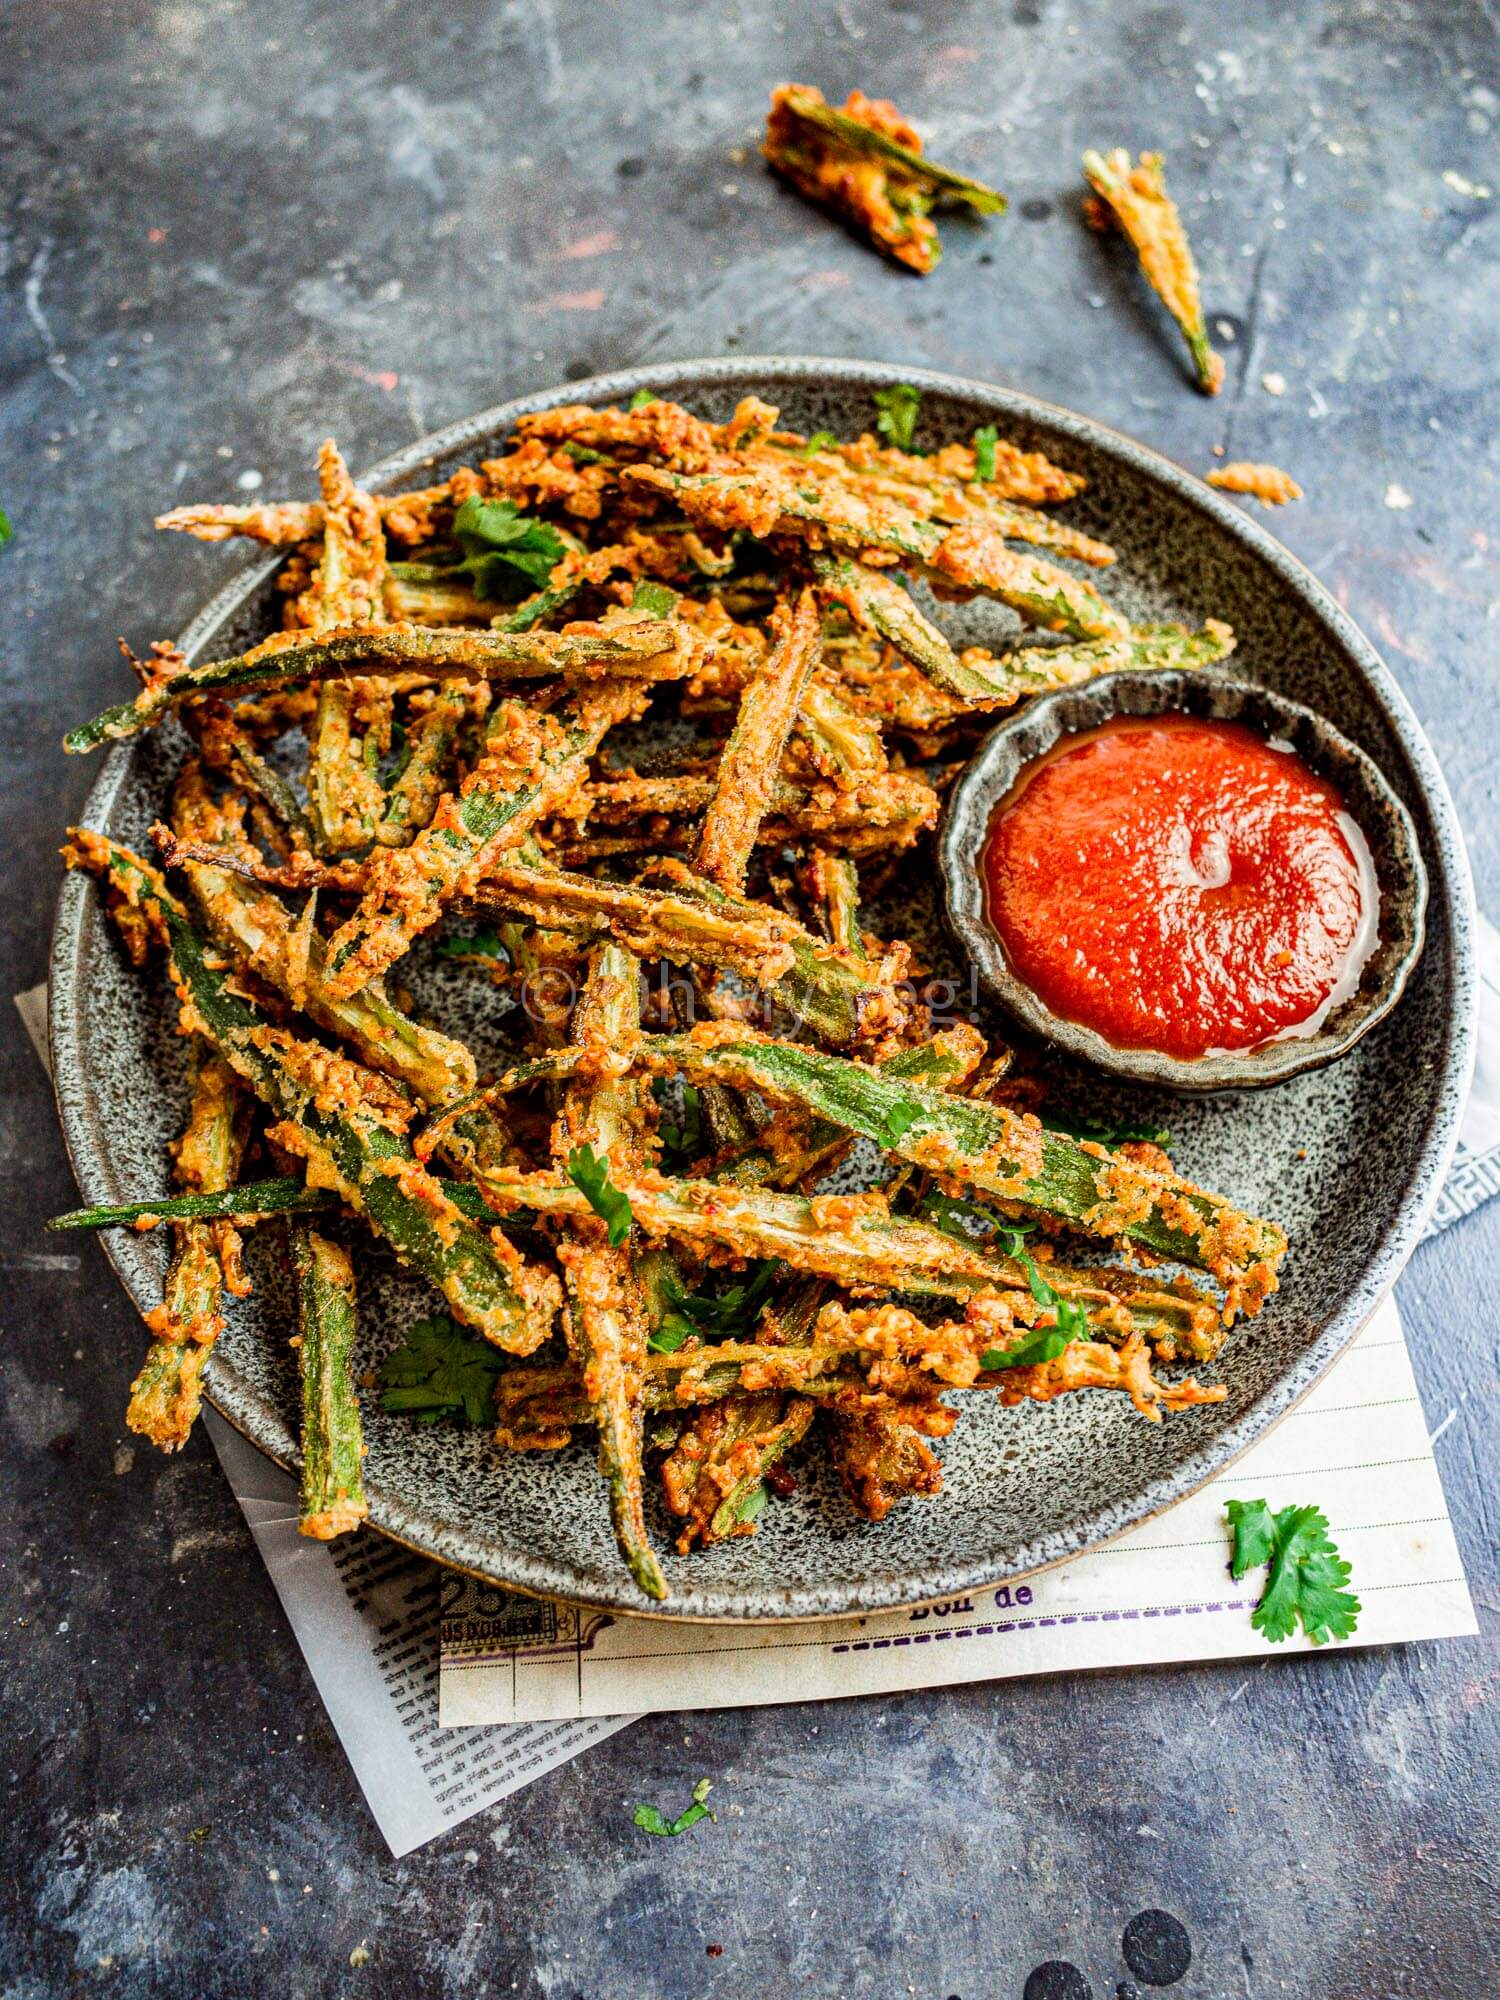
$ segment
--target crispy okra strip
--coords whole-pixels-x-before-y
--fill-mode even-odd
[[[841,856],[824,847],[815,847],[809,857],[805,872],[810,893],[822,919],[831,943],[837,948],[862,957],[866,949],[859,922],[860,886],[857,864],[846,855]]]
[[[1039,558],[1010,549],[1000,535],[983,523],[967,522],[952,527],[927,565],[927,575],[940,592],[989,595],[1013,609],[1026,623],[1080,640],[1121,636],[1129,631],[1128,621],[1092,585]]]
[[[1005,212],[1006,197],[970,177],[938,165],[925,157],[920,136],[888,100],[873,100],[855,89],[841,109],[828,104],[817,88],[789,83],[773,90],[763,152],[770,165],[808,199],[830,210],[868,237],[877,248],[919,275],[929,274],[939,260],[942,248],[929,212],[939,201],[966,205],[979,215]]]
[[[714,795],[705,813],[698,844],[696,872],[730,894],[741,895],[751,851],[771,797],[779,763],[820,648],[821,628],[816,599],[810,590],[802,590],[794,607],[774,614],[775,647],[743,693],[737,719],[719,761]]]
[[[355,1285],[353,1268],[344,1248],[301,1224],[292,1230],[292,1254],[298,1306],[298,1357],[302,1389],[301,1470],[299,1533],[326,1542],[359,1526],[369,1512],[363,1486],[362,1463],[365,1449],[353,1368],[355,1329]]]
[[[757,1395],[728,1397],[699,1411],[686,1425],[660,1468],[669,1511],[687,1523],[677,1540],[678,1553],[688,1554],[696,1543],[706,1546],[729,1538],[753,1534],[765,1499],[764,1475],[806,1435],[817,1408],[810,1398],[768,1392]]]
[[[613,1244],[601,1218],[589,1211],[571,1223],[571,1240],[559,1245],[574,1343],[584,1389],[599,1435],[599,1469],[609,1489],[611,1518],[619,1548],[634,1579],[646,1595],[660,1601],[669,1594],[645,1524],[642,1467],[642,1382],[648,1329],[646,1302],[634,1272],[634,1243]],[[576,1150],[587,1146],[616,1182],[633,1177],[644,1165],[642,1082],[626,1073],[639,1030],[638,961],[615,944],[595,948],[569,1037],[589,1067],[564,1089],[553,1145],[554,1160],[565,1173]]]
[[[612,625],[577,625],[566,631],[505,632],[398,627],[317,635],[278,634],[241,656],[189,668],[143,690],[135,701],[107,710],[65,736],[63,748],[73,753],[87,752],[108,741],[131,737],[159,720],[180,702],[208,695],[238,696],[291,687],[311,687],[336,677],[411,674],[503,682],[508,680],[625,678],[649,681],[685,678],[701,664],[703,649],[682,621],[650,621]]]
[[[310,849],[315,831],[293,787],[264,755],[254,733],[224,704],[207,700],[187,710],[184,718],[197,743],[206,766],[231,778],[263,806],[281,833],[282,843],[296,849]]]
[[[468,697],[462,692],[439,689],[432,695],[425,708],[408,723],[406,758],[390,783],[382,816],[374,830],[375,841],[382,846],[403,846],[429,824],[445,789],[443,779],[459,730],[471,711]]]
[[[871,717],[850,706],[831,673],[824,671],[814,673],[805,689],[795,729],[817,771],[847,790],[869,777],[882,777],[887,773],[888,761],[879,726]]]
[[[716,1181],[677,1180],[646,1174],[621,1185],[638,1224],[649,1236],[673,1238],[698,1247],[718,1245],[746,1258],[779,1258],[796,1269],[815,1273],[864,1290],[898,1288],[917,1294],[957,1297],[1019,1281],[1011,1262],[995,1258],[977,1244],[964,1244],[920,1223],[891,1217],[879,1195],[803,1197]],[[583,1193],[553,1174],[494,1169],[475,1172],[474,1179],[488,1202],[502,1214],[519,1207],[550,1215],[577,1216],[591,1212]]]
[[[1112,671],[1183,670],[1213,664],[1234,650],[1234,634],[1228,626],[1211,617],[1196,634],[1170,623],[1060,646],[1029,646],[997,658],[977,648],[958,655],[898,581],[886,573],[848,558],[814,555],[814,569],[826,593],[846,607],[858,624],[895,648],[905,660],[946,693],[967,704],[982,706],[1010,705],[1031,694],[1078,683]]]
[[[757,829],[757,842],[773,845],[808,839],[834,842],[853,853],[905,844],[935,824],[940,806],[939,794],[925,776],[912,770],[858,775],[833,783],[798,784],[777,776],[771,781],[765,814]],[[690,775],[633,782],[617,800],[615,787],[608,783],[590,787],[585,796],[590,819],[606,826],[637,826],[629,844],[642,849],[664,843],[667,836],[657,834],[652,821],[665,816],[688,816],[705,809],[719,796],[713,778]]]
[[[143,1367],[131,1387],[126,1426],[168,1452],[182,1448],[201,1407],[200,1375],[223,1325],[221,1296],[226,1274],[238,1270],[238,1240],[232,1222],[197,1219],[178,1222],[162,1303],[145,1317],[153,1339]],[[235,1180],[248,1136],[248,1099],[230,1066],[217,1054],[204,1050],[196,1064],[187,1126],[176,1151],[176,1179],[185,1190],[200,1197],[217,1193]]]
[[[695,1081],[712,1077],[808,1110],[947,1180],[978,1189],[1007,1208],[1061,1222],[1099,1236],[1127,1238],[1158,1254],[1206,1269],[1225,1287],[1229,1306],[1253,1313],[1276,1285],[1276,1268],[1286,1250],[1286,1237],[1274,1224],[1239,1212],[1225,1198],[1042,1126],[1034,1119],[980,1100],[957,1097],[856,1061],[735,1030],[728,1024],[706,1024],[684,1035],[651,1036],[641,1044],[642,1062],[684,1072]]]
[[[771,984],[795,963],[793,939],[801,928],[774,908],[747,903],[717,909],[685,889],[611,883],[589,876],[521,866],[502,859],[476,884],[469,900],[480,910],[521,917],[584,937],[606,936],[643,958],[666,958],[735,972],[759,984]]]
[[[326,851],[347,852],[368,844],[384,811],[384,794],[377,773],[378,759],[390,743],[391,697],[376,681],[353,677],[322,681],[309,731],[308,794],[320,846]],[[382,621],[385,544],[378,508],[355,485],[332,438],[320,446],[317,466],[325,521],[320,556],[308,586],[295,601],[292,611],[300,628],[320,634],[367,626]]]
[[[1083,154],[1083,171],[1102,208],[1089,214],[1091,222],[1112,219],[1124,232],[1137,253],[1144,274],[1183,335],[1193,363],[1197,386],[1206,395],[1217,395],[1224,380],[1224,362],[1210,345],[1195,261],[1179,212],[1167,193],[1162,153],[1142,153],[1134,164],[1127,150],[1118,148],[1104,154],[1092,149]]]
[[[189,1220],[227,1221],[239,1228],[278,1216],[336,1212],[343,1204],[337,1191],[308,1185],[304,1178],[284,1175],[232,1185],[219,1192],[158,1197],[120,1204],[104,1204],[71,1211],[50,1219],[44,1226],[53,1231],[126,1227],[142,1233],[160,1225]],[[469,1182],[438,1176],[438,1183],[449,1200],[469,1218],[498,1224],[500,1217],[486,1205],[479,1190]]]
[[[479,758],[456,793],[446,795],[427,826],[406,849],[381,849],[370,861],[368,886],[358,910],[336,931],[327,948],[327,987],[332,998],[347,998],[397,962],[420,934],[432,926],[466,879],[478,881],[490,861],[520,838],[556,798],[566,797],[586,776],[588,761],[609,729],[635,712],[640,695],[630,682],[607,682],[560,705],[555,713],[539,712],[518,701],[502,701],[490,712]]]
[[[403,1130],[407,1109],[383,1080],[340,1055],[279,1028],[241,992],[156,870],[117,843],[83,829],[73,829],[74,853],[92,850],[127,895],[146,907],[166,936],[186,1021],[209,1040],[282,1122],[277,1136],[306,1159],[313,1183],[332,1188],[444,1296],[454,1316],[509,1352],[529,1353],[547,1337],[556,1307],[556,1281],[525,1267],[498,1230],[491,1233],[472,1223],[417,1158]]]

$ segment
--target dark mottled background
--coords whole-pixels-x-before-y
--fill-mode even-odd
[[[18,533],[0,560],[5,918],[0,934],[3,994],[42,977],[61,826],[93,774],[56,753],[58,732],[120,685],[112,639],[173,632],[233,559],[149,534],[148,516],[170,500],[306,492],[315,441],[333,428],[355,463],[506,394],[649,356],[802,350],[908,359],[1012,383],[1106,419],[1202,471],[1214,444],[1292,468],[1310,496],[1274,523],[1383,647],[1435,740],[1471,836],[1481,901],[1500,908],[1496,743],[1500,21],[1490,0],[1107,4],[1107,0],[801,0],[583,0],[317,5],[311,0],[10,0],[0,13],[0,492]],[[72,1192],[45,1085],[11,1020],[0,1119],[5,1776],[0,1991],[10,2000],[67,1995],[624,1995],[1015,1996],[1041,1960],[1072,1960],[1105,2000],[1124,1977],[1122,1926],[1152,1904],[1182,1918],[1196,1954],[1181,1995],[1458,2000],[1495,1986],[1495,1273],[1500,1204],[1420,1252],[1400,1292],[1485,1636],[1428,1648],[977,1687],[899,1699],[648,1721],[400,1864],[381,1845],[206,1443],[164,1462],[125,1447],[119,1414],[141,1335],[95,1246],[69,1252],[36,1226]],[[943,156],[1006,187],[1012,214],[980,231],[954,222],[937,276],[903,279],[768,179],[753,152],[767,85],[784,77],[893,93]],[[1198,400],[1121,260],[1078,226],[1076,158],[1087,142],[1166,145],[1230,368],[1220,401]],[[703,1771],[717,1780],[720,1820],[671,1845],[632,1830],[629,1802],[678,1796]]]

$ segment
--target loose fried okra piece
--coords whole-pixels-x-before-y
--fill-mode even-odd
[[[647,682],[688,677],[702,662],[704,650],[689,627],[677,620],[575,625],[566,630],[518,633],[395,627],[321,635],[277,634],[241,656],[186,669],[145,689],[134,701],[105,711],[64,737],[64,749],[75,755],[141,732],[182,702],[206,695],[251,695],[270,689],[314,687],[329,679],[349,675],[404,674],[491,681],[636,679]]]
[[[942,1466],[916,1427],[906,1419],[907,1407],[869,1399],[855,1389],[846,1389],[830,1401],[829,1450],[849,1502],[867,1521],[880,1522],[900,1499],[914,1495],[933,1496],[942,1490]]]
[[[457,791],[444,797],[428,825],[405,849],[381,849],[370,859],[366,889],[359,908],[335,933],[327,948],[327,986],[332,998],[347,998],[396,963],[420,934],[432,926],[466,879],[478,880],[491,860],[522,837],[553,801],[567,796],[586,777],[588,762],[609,729],[636,713],[640,694],[630,681],[606,683],[561,704],[555,713],[538,712],[519,701],[500,701],[489,715],[479,757]]]
[[[369,1515],[361,1474],[365,1447],[352,1367],[355,1329],[355,1285],[353,1268],[344,1248],[300,1224],[292,1230],[292,1255],[298,1306],[298,1356],[302,1388],[301,1471],[299,1532],[324,1542],[355,1528]]]
[[[647,1305],[634,1269],[636,1251],[629,1234],[618,1244],[597,1214],[590,1212],[570,1222],[570,1239],[559,1245],[576,1358],[599,1436],[599,1470],[607,1482],[616,1541],[635,1581],[647,1596],[660,1601],[669,1594],[645,1524],[642,1482],[642,1382],[647,1340]],[[590,1070],[565,1087],[553,1141],[553,1158],[565,1173],[582,1147],[606,1164],[611,1180],[628,1179],[644,1166],[643,1083],[627,1074],[632,1047],[639,1034],[638,961],[617,945],[596,948],[569,1036]]]
[[[772,616],[777,643],[764,665],[744,690],[736,722],[719,760],[714,794],[705,812],[698,845],[695,872],[731,895],[742,894],[750,855],[772,794],[779,763],[820,648],[821,624],[816,599],[810,590],[802,590],[794,608],[780,610]]]
[[[332,1188],[443,1295],[455,1317],[511,1353],[531,1353],[547,1336],[558,1304],[555,1278],[525,1266],[500,1232],[477,1228],[418,1160],[405,1134],[410,1104],[374,1073],[273,1023],[242,993],[156,870],[118,843],[84,829],[71,830],[71,859],[121,886],[165,936],[187,1024],[209,1040],[279,1119],[278,1140],[305,1158],[312,1181]]]
[[[1179,212],[1167,193],[1162,153],[1142,153],[1134,165],[1126,149],[1114,149],[1105,154],[1090,149],[1083,156],[1084,173],[1099,202],[1086,213],[1093,227],[1117,222],[1137,252],[1143,272],[1182,333],[1192,359],[1198,388],[1206,395],[1217,395],[1224,380],[1224,363],[1210,345],[1201,299],[1197,268]]]
[[[225,1276],[238,1270],[238,1238],[231,1221],[191,1220],[176,1224],[176,1243],[161,1304],[145,1317],[154,1338],[141,1371],[132,1383],[126,1425],[168,1452],[182,1448],[201,1407],[200,1375],[224,1323],[220,1303]],[[205,1049],[196,1064],[187,1126],[176,1150],[176,1179],[183,1190],[202,1196],[229,1188],[238,1174],[248,1135],[249,1098],[227,1061]]]
[[[1234,461],[1211,469],[1207,475],[1207,482],[1216,488],[1257,498],[1265,505],[1282,505],[1303,498],[1303,489],[1290,474],[1267,462]]]
[[[763,153],[773,168],[812,201],[837,213],[887,254],[921,276],[932,271],[942,251],[929,211],[941,201],[965,205],[978,214],[1004,213],[1006,197],[967,176],[939,166],[925,157],[920,136],[890,102],[852,91],[842,109],[831,107],[816,88],[788,83],[773,90]]]

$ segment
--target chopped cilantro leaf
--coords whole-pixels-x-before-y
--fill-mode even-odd
[[[996,475],[996,457],[999,433],[994,425],[988,425],[975,430],[972,441],[975,457],[975,478],[980,481],[993,481]]]
[[[704,1817],[717,1818],[705,1802],[713,1786],[708,1779],[700,1779],[693,1789],[692,1802],[675,1820],[668,1822],[655,1806],[647,1804],[637,1806],[633,1815],[633,1824],[645,1832],[657,1837],[674,1837],[683,1833]]]
[[[568,549],[559,531],[550,524],[521,513],[510,500],[487,500],[473,495],[459,506],[454,518],[454,532],[464,556],[453,568],[469,577],[475,595],[482,599],[514,601],[547,584],[552,570]]]
[[[725,1339],[749,1333],[782,1267],[780,1260],[768,1259],[753,1263],[746,1279],[718,1293],[687,1293],[670,1277],[664,1282],[664,1291],[672,1311],[667,1315],[660,1333],[680,1320],[686,1331],[668,1347],[664,1347],[659,1336],[651,1342],[661,1351],[673,1351],[690,1332],[707,1338]]]
[[[911,450],[921,402],[921,392],[911,385],[902,383],[874,392],[874,400],[877,407],[876,428],[883,441],[889,446],[905,451]]]
[[[504,1356],[490,1343],[465,1331],[444,1315],[418,1321],[409,1329],[405,1344],[388,1355],[381,1365],[382,1408],[390,1414],[407,1413],[428,1424],[460,1416],[472,1424],[485,1423],[492,1413],[495,1380],[505,1366]]]
[[[647,1347],[656,1352],[671,1353],[678,1351],[688,1339],[695,1336],[696,1330],[691,1321],[678,1312],[673,1311],[666,1314],[659,1325],[648,1335]]]
[[[1359,1599],[1342,1587],[1350,1581],[1350,1567],[1329,1537],[1327,1516],[1317,1506],[1288,1506],[1273,1514],[1264,1500],[1230,1501],[1226,1507],[1233,1543],[1231,1574],[1238,1582],[1250,1568],[1268,1567],[1268,1581],[1250,1623],[1273,1643],[1291,1637],[1299,1623],[1314,1646],[1353,1635],[1361,1608]]]
[[[629,410],[637,410],[657,400],[654,392],[642,387],[633,393],[628,406]]]
[[[640,581],[635,584],[632,596],[632,609],[645,611],[655,618],[668,618],[674,614],[678,600],[677,593],[658,583],[650,581]]]
[[[610,1181],[607,1161],[596,1156],[591,1146],[586,1144],[572,1150],[567,1157],[566,1168],[568,1178],[585,1197],[593,1211],[607,1224],[607,1239],[611,1247],[621,1247],[628,1239],[634,1215],[628,1197]]]
[[[819,430],[810,435],[801,449],[801,457],[808,458],[837,445],[838,441],[836,434],[828,430]]]
[[[890,1146],[897,1145],[919,1115],[916,1107],[898,1103],[890,1107],[883,1118],[880,1136],[881,1143]]]
[[[464,960],[475,958],[505,961],[509,956],[494,926],[486,926],[471,935],[450,935],[439,939],[435,947],[437,953],[441,956]]]
[[[0,547],[9,542],[13,536],[13,527],[6,511],[0,507]]]
[[[986,1370],[1002,1370],[1037,1365],[1057,1358],[1075,1337],[1057,1325],[1030,1330],[1020,1342],[1008,1349],[987,1349],[980,1355],[980,1367]]]
[[[680,1173],[703,1152],[703,1123],[700,1093],[696,1087],[685,1082],[680,1085],[683,1109],[681,1125],[663,1119],[658,1126],[658,1136],[662,1143],[664,1171],[675,1174]],[[657,1079],[652,1088],[659,1102],[664,1105],[669,1101],[669,1087],[665,1079]]]

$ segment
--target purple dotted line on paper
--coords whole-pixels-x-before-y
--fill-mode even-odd
[[[1019,1631],[1253,1609],[1257,1600],[1244,1599],[1049,1616],[970,1626],[870,1640],[837,1643],[831,1649],[835,1654],[900,1647],[978,1636],[988,1636]]]

